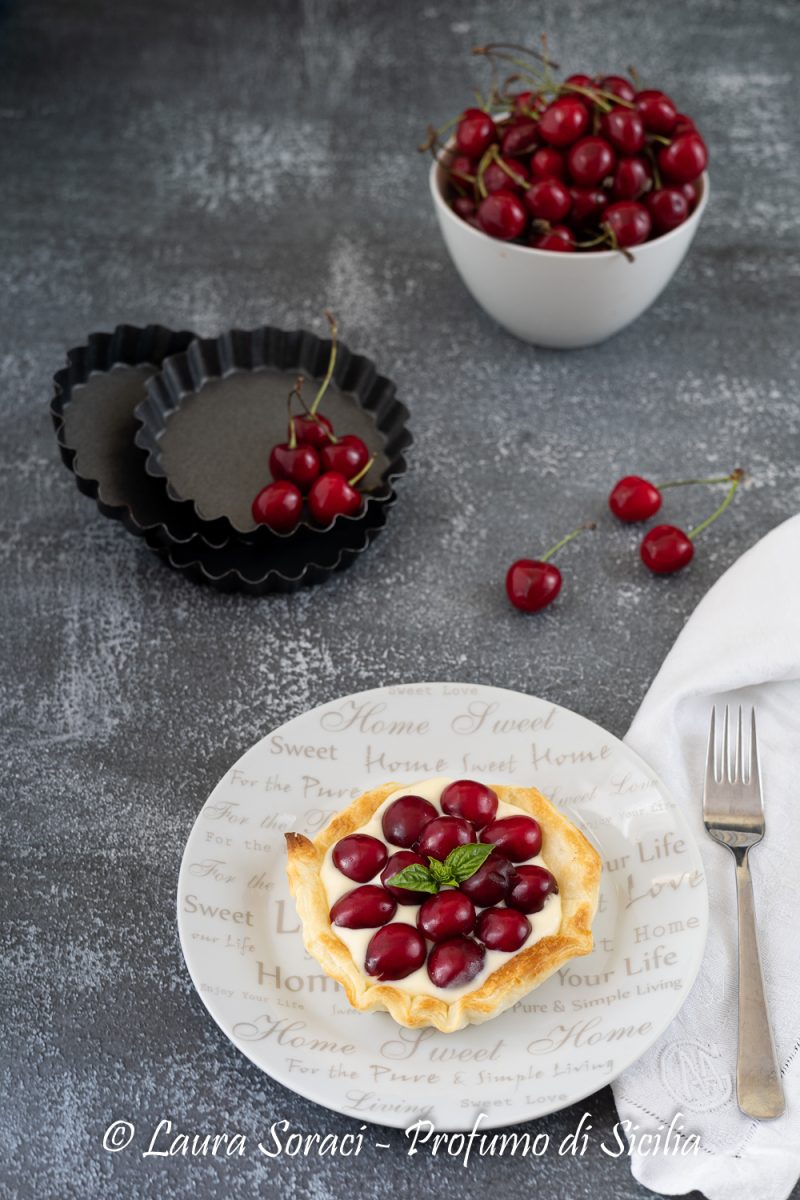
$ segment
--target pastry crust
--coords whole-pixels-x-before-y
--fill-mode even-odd
[[[601,865],[599,855],[579,830],[536,789],[491,784],[499,799],[533,816],[542,826],[543,842],[542,853],[557,880],[561,901],[561,923],[558,931],[509,957],[508,962],[492,972],[476,990],[452,1000],[402,991],[391,984],[373,981],[334,931],[329,919],[329,904],[321,876],[321,866],[327,850],[340,839],[364,826],[383,802],[404,785],[391,782],[365,793],[340,812],[314,840],[293,832],[286,833],[289,883],[303,927],[304,946],[330,976],[342,985],[352,1006],[361,1011],[386,1010],[403,1027],[435,1026],[441,1032],[452,1032],[498,1015],[551,976],[567,960],[590,953],[593,947],[591,924],[597,908]]]

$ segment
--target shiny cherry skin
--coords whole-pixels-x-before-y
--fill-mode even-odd
[[[505,584],[507,596],[513,606],[521,611],[529,613],[541,610],[554,601],[561,589],[563,578],[559,568],[552,563],[528,559],[520,559],[513,563],[507,572]]]
[[[453,210],[463,219],[467,221],[474,220],[477,209],[475,202],[471,197],[465,196],[456,196],[452,202]]]
[[[478,831],[495,818],[498,806],[498,797],[492,789],[479,782],[465,779],[452,782],[444,790],[440,798],[440,804],[443,811],[447,815],[459,817],[470,822]]]
[[[318,413],[313,416],[309,415],[302,415],[293,418],[296,441],[300,444],[310,445],[319,451],[329,444],[333,428],[331,422],[323,415]]]
[[[481,229],[490,236],[502,240],[512,240],[520,236],[527,224],[528,217],[521,199],[509,191],[501,191],[487,196],[478,206],[477,217]]]
[[[650,213],[656,234],[666,233],[682,224],[689,217],[689,205],[686,197],[678,187],[666,187],[649,192],[644,201]]]
[[[615,199],[636,199],[644,192],[651,178],[651,170],[648,162],[644,157],[634,156],[620,159],[617,164],[612,183],[612,194]]]
[[[572,231],[568,226],[556,225],[545,233],[535,234],[529,244],[537,249],[559,252],[572,252],[575,248],[575,240]]]
[[[608,500],[610,510],[621,522],[632,523],[647,520],[660,509],[662,502],[662,495],[658,488],[648,480],[636,475],[622,477],[614,486]]]
[[[419,931],[412,926],[402,922],[384,925],[371,939],[368,945],[365,958],[365,969],[367,974],[383,981],[391,981],[403,979],[422,966],[426,957],[426,943]]]
[[[428,897],[420,907],[417,918],[417,928],[432,942],[440,942],[452,937],[471,933],[475,927],[476,911],[472,902],[460,889],[447,889]]]
[[[394,845],[409,849],[417,842],[426,826],[439,815],[436,807],[425,798],[411,794],[398,797],[384,811],[382,817],[382,831],[386,841]]]
[[[599,86],[602,91],[607,92],[625,101],[632,102],[635,100],[636,93],[634,88],[630,81],[623,77],[616,75],[610,75],[601,79]]]
[[[450,163],[448,170],[452,179],[456,182],[471,186],[471,179],[475,179],[477,172],[477,163],[466,155],[455,155]]]
[[[458,846],[477,842],[477,836],[474,828],[470,822],[458,817],[448,816],[438,816],[424,828],[417,845],[418,853],[443,861],[452,850]]]
[[[368,883],[387,863],[387,850],[383,842],[367,834],[355,833],[339,840],[335,845],[332,852],[332,860],[340,872],[357,883]]]
[[[320,451],[320,463],[323,471],[336,471],[349,478],[359,473],[369,460],[369,450],[361,438],[352,434],[346,434],[335,442],[331,442]]]
[[[475,873],[460,884],[460,888],[479,908],[501,904],[517,880],[517,869],[502,851],[495,848]]]
[[[293,447],[287,442],[273,447],[269,459],[269,467],[274,481],[284,480],[294,483],[303,494],[307,493],[320,474],[320,459],[315,447],[305,444]]]
[[[542,842],[542,834],[540,825],[534,818],[524,815],[514,815],[497,819],[484,828],[481,833],[481,841],[495,845],[513,863],[524,862],[540,853]]]
[[[694,556],[694,546],[692,541],[684,531],[672,525],[663,524],[653,527],[645,536],[640,547],[640,556],[645,566],[654,574],[671,574],[687,566]]]
[[[484,909],[478,917],[475,930],[476,936],[488,949],[510,953],[519,950],[528,938],[531,931],[531,923],[521,912],[511,908],[495,908]]]
[[[538,146],[540,142],[538,126],[538,122],[527,118],[521,118],[505,130],[502,137],[501,149],[503,157],[516,157],[531,154]]]
[[[522,865],[517,868],[517,881],[507,894],[506,902],[509,907],[526,914],[531,914],[540,912],[549,896],[558,892],[557,882],[551,872],[545,868],[537,865]]]
[[[652,221],[647,208],[642,204],[633,200],[622,200],[611,204],[603,213],[603,223],[613,230],[618,246],[623,247],[634,246],[645,242],[651,233]]]
[[[292,482],[281,480],[268,485],[259,492],[254,499],[251,508],[253,519],[256,523],[265,525],[277,533],[287,534],[296,529],[302,516],[303,500],[300,489]]]
[[[478,108],[470,108],[465,111],[456,129],[456,146],[461,153],[473,159],[479,159],[496,138],[497,133],[495,124],[490,115]]]
[[[397,907],[395,900],[384,888],[369,884],[365,884],[346,893],[335,902],[330,911],[330,922],[343,928],[356,929],[372,928],[384,925],[393,918]]]
[[[579,186],[591,186],[597,184],[611,173],[616,161],[616,154],[608,141],[597,135],[589,135],[574,143],[569,149],[567,156],[567,164],[572,181]]]
[[[636,155],[645,148],[645,129],[643,119],[639,113],[631,109],[618,108],[603,114],[600,124],[600,131],[619,154],[627,156]]]
[[[326,525],[339,515],[354,516],[362,509],[363,499],[359,491],[351,485],[344,475],[336,471],[327,471],[314,481],[308,494],[308,505],[312,516],[319,524]]]
[[[556,179],[546,179],[537,181],[524,193],[524,200],[527,210],[534,219],[544,220],[555,223],[560,222],[567,216],[571,206],[571,199],[569,191],[564,183]]]
[[[663,146],[658,153],[658,164],[664,180],[670,183],[681,184],[691,182],[698,178],[706,168],[708,161],[708,153],[703,139],[695,132],[687,132],[679,135],[667,146]]]
[[[387,883],[391,878],[410,865],[420,865],[428,868],[428,860],[423,856],[412,850],[405,849],[396,852],[390,856],[381,874],[381,883],[400,905],[419,905],[430,896],[430,892],[419,892]]]
[[[523,162],[509,162],[505,164],[516,178],[512,178],[497,160],[488,165],[483,174],[483,180],[486,191],[490,194],[502,191],[509,191],[518,195],[525,190],[529,182],[529,171]]]
[[[693,181],[685,184],[678,185],[679,189],[686,198],[689,208],[690,214],[695,208],[700,199],[701,191],[701,185],[699,181]]]
[[[577,227],[599,223],[603,212],[610,201],[608,194],[601,188],[595,187],[591,188],[571,187],[570,192],[572,203],[570,214],[570,221]]]
[[[646,131],[664,136],[671,134],[675,127],[678,115],[676,107],[670,98],[661,91],[653,89],[645,89],[637,93],[635,97],[636,108],[642,117]]]
[[[587,130],[590,118],[586,105],[574,96],[563,96],[554,100],[544,111],[539,120],[539,130],[542,140],[552,146],[559,148],[569,146],[580,138]]]
[[[439,943],[433,947],[427,961],[427,968],[429,977],[435,986],[442,988],[463,986],[471,982],[480,972],[484,964],[486,951],[485,947],[471,938],[464,936],[459,936]]]
[[[532,179],[555,179],[564,180],[566,176],[566,160],[564,155],[551,147],[541,147],[532,156],[530,162],[530,172]]]
[[[694,120],[686,114],[678,113],[676,119],[676,123],[672,131],[672,136],[676,137],[680,134],[688,132],[696,132],[696,128]]]

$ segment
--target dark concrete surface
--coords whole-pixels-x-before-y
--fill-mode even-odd
[[[795,4],[699,0],[647,3],[333,2],[21,0],[0,9],[0,312],[2,316],[0,523],[4,775],[0,1192],[5,1197],[370,1197],[460,1196],[645,1197],[625,1164],[594,1151],[584,1160],[448,1162],[404,1158],[401,1134],[387,1134],[393,1148],[350,1160],[192,1160],[140,1157],[160,1117],[187,1131],[238,1130],[257,1137],[282,1116],[304,1131],[346,1131],[355,1125],[297,1097],[258,1072],[218,1032],[189,983],[175,934],[174,895],[182,847],[202,800],[229,764],[265,731],[314,704],[373,684],[430,678],[483,681],[546,695],[623,734],[674,637],[706,589],[745,548],[800,507],[800,411],[798,407],[797,89],[792,77],[800,45],[800,12]],[[68,346],[120,321],[159,321],[207,334],[266,321],[321,330],[322,306],[334,306],[348,344],[375,357],[413,411],[414,465],[385,533],[352,569],[318,590],[263,601],[217,595],[180,579],[79,494],[59,462],[47,413],[51,377]],[[697,118],[712,150],[712,200],[689,258],[658,305],[614,341],[586,352],[537,352],[496,328],[467,297],[446,257],[427,198],[426,165],[413,151],[426,122],[451,116],[481,77],[467,50],[481,39],[535,37],[543,27],[568,70],[615,70],[632,63]],[[739,466],[750,469],[752,484],[702,542],[687,574],[665,581],[646,576],[636,557],[637,534],[606,519],[603,498],[618,475],[635,470],[660,479]],[[506,606],[501,580],[512,557],[536,553],[587,516],[602,528],[564,553],[565,592],[549,613],[527,620]],[[587,1107],[597,1129],[611,1129],[616,1114],[608,1090],[540,1124],[562,1137]],[[710,511],[710,497],[698,489],[669,497],[668,518],[689,523]],[[107,1124],[122,1117],[137,1123],[135,1148],[109,1155],[100,1146]]]

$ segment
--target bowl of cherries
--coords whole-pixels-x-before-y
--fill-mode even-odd
[[[431,128],[421,149],[433,151],[430,186],[438,222],[451,258],[472,296],[495,320],[521,339],[545,347],[574,348],[600,343],[632,322],[655,300],[673,276],[691,244],[708,199],[707,147],[694,123],[665,92],[620,75],[572,74],[560,81],[549,55],[522,47],[494,44],[475,49],[492,63],[493,82],[487,95],[439,130]],[[508,60],[517,69],[498,84],[498,67]]]

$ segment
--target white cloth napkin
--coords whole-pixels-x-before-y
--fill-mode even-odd
[[[671,1195],[698,1189],[710,1200],[786,1200],[800,1175],[800,515],[779,526],[744,554],[711,589],[692,615],[656,677],[625,739],[660,775],[690,823],[703,857],[709,892],[711,926],[700,976],[681,1012],[657,1044],[612,1085],[620,1117],[654,1134],[680,1111],[685,1132],[699,1134],[701,1150],[690,1156],[632,1153],[631,1164],[635,1177],[650,1189]],[[756,1122],[739,1112],[734,1094],[737,1033],[737,924],[733,857],[705,834],[700,807],[711,702],[756,705],[761,769],[767,824],[766,838],[751,853],[763,973],[788,1110],[775,1121]]]

